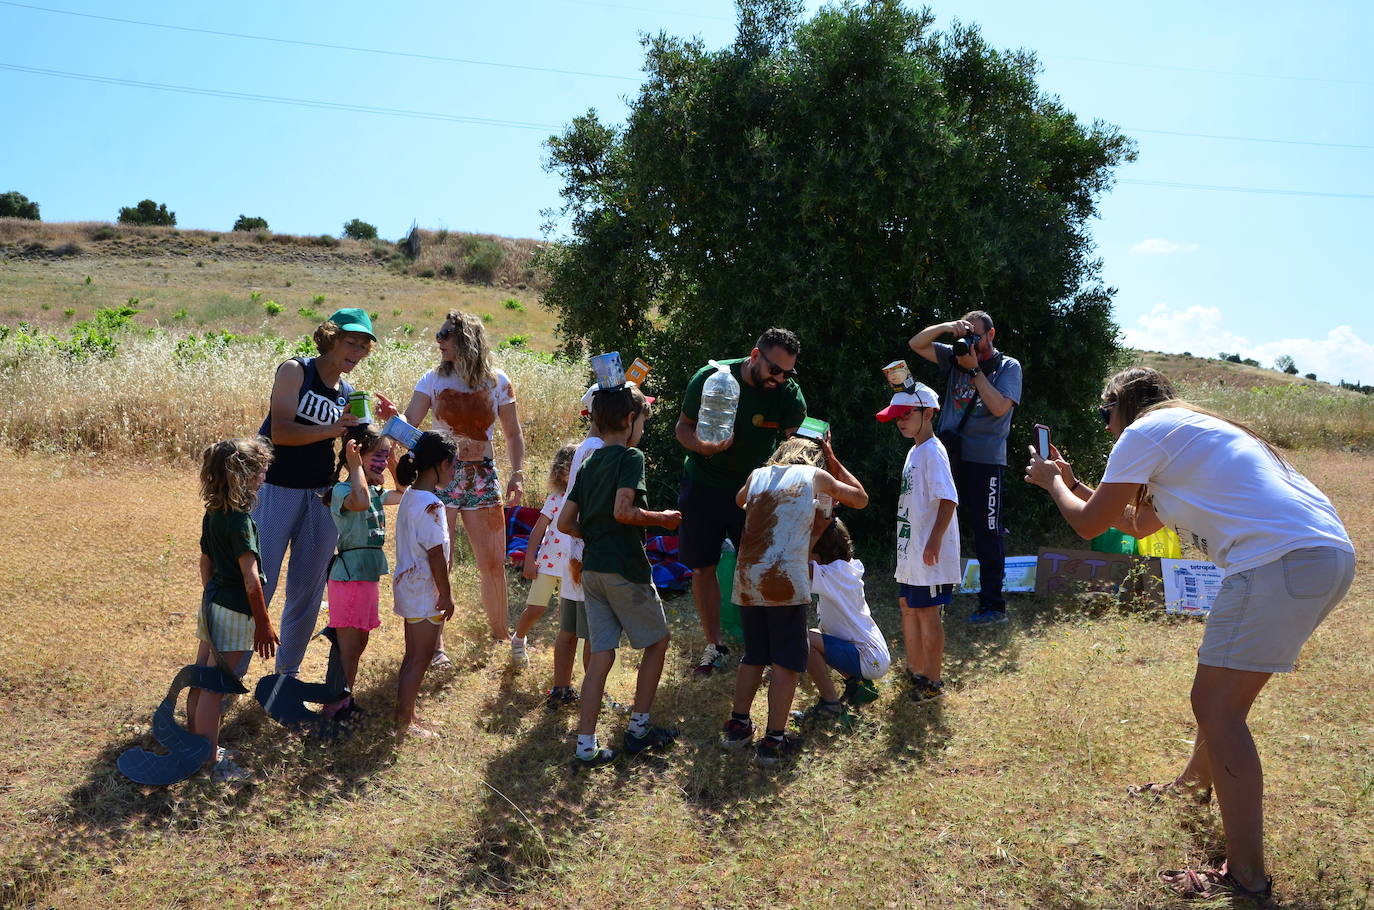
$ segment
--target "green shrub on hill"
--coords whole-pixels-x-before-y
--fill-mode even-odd
[[[362,241],[376,240],[378,236],[377,227],[356,218],[348,222],[343,227],[343,236],[352,239]]]
[[[10,217],[36,221],[40,220],[39,207],[38,203],[30,200],[20,192],[11,191],[0,195],[0,217]]]
[[[261,217],[252,217],[241,214],[233,225],[232,231],[239,232],[245,232],[266,231],[270,229],[267,220]]]
[[[166,205],[157,203],[150,199],[141,200],[135,207],[121,207],[118,214],[119,223],[126,224],[160,226],[174,226],[176,222],[176,214],[168,210]]]

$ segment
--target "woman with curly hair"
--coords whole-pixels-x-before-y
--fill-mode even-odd
[[[442,359],[420,379],[403,416],[415,427],[432,411],[435,428],[454,436],[458,445],[453,482],[436,493],[445,505],[451,535],[460,517],[473,550],[479,574],[482,600],[493,641],[506,642],[509,638],[503,505],[519,505],[523,492],[525,445],[513,389],[507,375],[495,366],[482,321],[478,316],[451,310],[434,336]],[[503,496],[495,465],[492,441],[498,420],[504,433],[511,471]],[[441,645],[433,660],[441,666],[449,662]]]

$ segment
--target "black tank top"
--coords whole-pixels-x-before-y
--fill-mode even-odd
[[[274,446],[274,457],[267,474],[266,482],[283,488],[310,489],[330,486],[336,478],[335,440],[331,438],[300,446]],[[324,384],[317,371],[315,358],[297,358],[292,359],[301,364],[305,374],[298,395],[295,423],[316,426],[332,424],[341,416],[353,387],[341,378],[340,387],[336,390]],[[270,439],[271,417],[270,409],[258,433]]]

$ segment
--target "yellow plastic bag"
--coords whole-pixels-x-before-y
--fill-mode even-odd
[[[1165,527],[1154,533],[1137,540],[1137,553],[1141,556],[1178,559],[1182,558],[1181,542],[1176,532],[1169,528]]]

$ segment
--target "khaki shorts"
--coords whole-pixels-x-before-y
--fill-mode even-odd
[[[589,636],[584,601],[560,597],[560,619],[559,626],[560,632],[575,634],[577,638],[586,640]]]
[[[616,650],[623,634],[628,637],[631,647],[643,650],[668,636],[666,617],[656,590],[652,584],[634,583],[617,574],[583,570],[583,580],[588,636],[592,652]]]
[[[1310,635],[1347,593],[1354,576],[1354,554],[1334,547],[1296,549],[1272,562],[1226,578],[1210,612],[1198,656],[1201,665],[1256,672],[1275,673],[1292,671],[1302,648]]]

